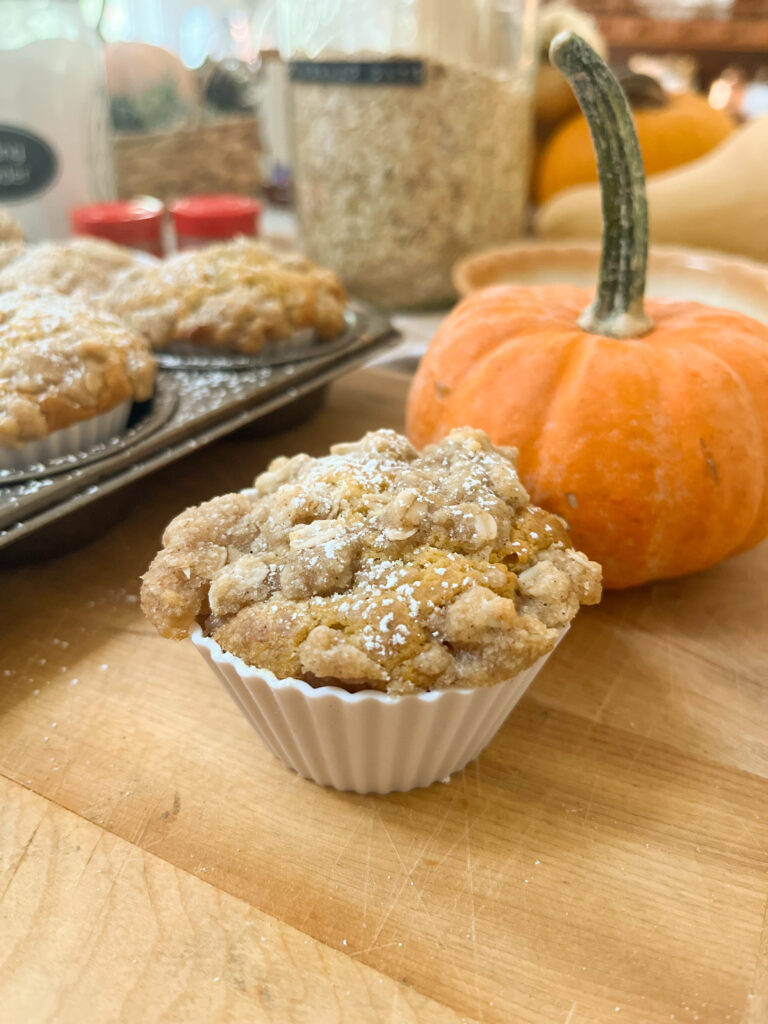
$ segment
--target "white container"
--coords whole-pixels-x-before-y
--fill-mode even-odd
[[[425,787],[466,767],[489,743],[549,657],[545,655],[511,680],[489,687],[443,689],[394,697],[374,690],[351,693],[339,687],[325,686],[314,688],[302,680],[277,678],[270,670],[251,668],[241,659],[226,652],[197,625],[190,631],[191,640],[274,755],[295,772],[320,784],[361,793],[387,793]]]
[[[29,241],[64,238],[68,235],[71,208],[114,196],[114,186],[105,67],[100,39],[83,21],[78,3],[65,0],[0,0],[0,206],[7,207],[20,223]]]
[[[58,430],[37,441],[28,442],[20,448],[0,447],[0,470],[14,470],[25,469],[36,464],[44,464],[58,457],[86,452],[96,444],[105,442],[123,432],[128,422],[133,402],[131,398],[101,414],[81,421],[69,427]]]

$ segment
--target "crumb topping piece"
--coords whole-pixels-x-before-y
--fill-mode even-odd
[[[22,255],[26,248],[25,243],[20,241],[4,241],[0,240],[0,271]]]
[[[313,328],[321,339],[338,336],[344,326],[345,293],[335,274],[293,254],[281,254],[251,239],[243,238],[180,252],[153,266],[141,266],[119,279],[104,301],[107,307],[148,338],[153,347],[162,348],[179,341],[254,354],[268,342],[279,340],[306,328]]]
[[[182,512],[166,529],[161,549],[143,579],[142,609],[163,635],[181,639],[198,620],[221,647],[254,666],[272,670],[277,676],[399,693],[439,687],[490,685],[511,677],[549,651],[581,605],[600,601],[601,568],[571,547],[564,520],[532,505],[515,469],[516,450],[495,448],[483,432],[461,428],[419,453],[405,438],[388,429],[370,433],[354,444],[336,445],[326,457],[277,458],[246,492],[226,495]]]
[[[50,291],[19,289],[0,293],[0,446],[15,447],[106,411],[131,397],[141,401],[150,397],[154,383],[155,362],[146,342],[111,315],[97,311],[80,299]]]
[[[24,243],[24,234],[20,224],[11,215],[7,210],[0,209],[0,244],[17,243]]]

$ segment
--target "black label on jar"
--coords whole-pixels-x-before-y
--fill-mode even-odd
[[[424,63],[419,60],[367,61],[322,61],[294,60],[289,63],[289,76],[292,81],[317,84],[376,85],[395,85],[414,86],[421,85],[424,80]]]
[[[0,124],[0,202],[24,199],[35,195],[45,190],[55,178],[58,170],[58,162],[55,152],[42,138],[24,130]]]

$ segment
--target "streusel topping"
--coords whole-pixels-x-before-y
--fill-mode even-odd
[[[0,243],[23,243],[24,239],[24,234],[20,224],[12,216],[7,210],[0,209]]]
[[[148,338],[153,347],[161,348],[180,341],[250,353],[257,353],[267,342],[283,339],[304,328],[313,328],[320,338],[333,338],[344,328],[345,295],[336,275],[294,254],[281,254],[251,239],[242,238],[177,253],[157,265],[139,267],[119,280],[104,301],[107,307]]]
[[[357,443],[334,446],[325,458],[303,455],[275,460],[247,492],[226,495],[181,513],[165,530],[162,548],[144,577],[142,608],[163,635],[181,638],[196,620],[225,649],[252,665],[316,684],[335,682],[351,688],[370,687],[396,693],[440,687],[490,685],[511,677],[549,651],[581,605],[600,600],[600,567],[570,546],[566,525],[560,518],[533,506],[516,473],[515,450],[495,448],[483,432],[464,428],[418,453],[405,438],[388,429],[369,433]]]
[[[18,289],[0,293],[0,446],[17,446],[106,411],[129,398],[143,400],[150,397],[154,384],[155,361],[145,340],[132,332],[116,318],[93,309],[82,300],[50,291]]]
[[[0,241],[0,272],[2,270],[21,256],[27,248],[24,242],[20,241]]]
[[[134,251],[105,240],[87,237],[78,237],[61,242],[45,242],[18,249],[14,258],[0,272],[0,290],[4,291],[21,287],[35,287],[55,290],[63,294],[78,293],[87,297],[97,296],[110,287],[118,276],[138,264]]]

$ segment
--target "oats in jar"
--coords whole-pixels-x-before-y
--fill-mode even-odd
[[[508,242],[521,234],[528,187],[532,99],[531,85],[524,73],[505,73],[423,59],[421,83],[352,85],[337,81],[292,81],[291,88],[295,152],[296,198],[304,246],[309,257],[333,269],[352,295],[385,307],[421,307],[447,302],[454,296],[450,272],[455,261],[474,250]]]

